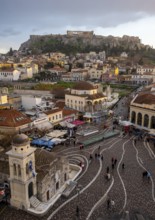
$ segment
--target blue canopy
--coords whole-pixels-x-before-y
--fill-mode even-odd
[[[54,148],[52,147],[56,144],[50,140],[48,141],[44,141],[44,144],[43,145],[48,147],[49,148]]]
[[[31,141],[31,144],[39,146],[45,146],[49,148],[52,148],[54,146],[54,142],[53,142],[50,140],[46,141],[42,139],[35,139]]]
[[[40,139],[35,139],[31,141],[31,144],[41,146],[43,145],[44,141]]]

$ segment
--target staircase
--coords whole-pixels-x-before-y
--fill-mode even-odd
[[[41,203],[35,196],[34,197],[33,195],[30,199],[31,208],[32,207],[36,209]]]

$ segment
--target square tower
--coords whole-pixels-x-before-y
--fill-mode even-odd
[[[18,134],[13,138],[12,145],[12,149],[6,153],[9,157],[10,180],[11,196],[11,205],[17,208],[22,209],[28,209],[30,206],[30,198],[37,193],[36,182],[35,161],[35,155],[34,153],[36,149],[31,147],[30,144],[28,136],[27,136],[23,134]]]

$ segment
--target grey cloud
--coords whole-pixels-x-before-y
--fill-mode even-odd
[[[106,27],[110,25],[112,26],[131,21],[136,20],[140,18],[145,14],[151,15],[155,13],[155,1],[153,0],[145,1],[147,0],[132,0],[128,1],[122,0],[98,0],[94,1],[88,0],[58,0],[26,0],[1,0],[1,5],[4,7],[0,7],[0,12],[1,20],[5,23],[10,22],[11,24],[22,25],[39,25],[39,24],[43,26],[47,24],[56,25],[60,27],[64,25],[77,25],[81,26],[85,23],[84,25],[96,25]]]
[[[25,37],[27,40],[27,36],[34,33],[36,34],[51,33],[64,33],[66,27],[77,28],[78,30],[82,27],[88,30],[92,30],[98,27],[103,28],[115,27],[120,25],[139,20],[147,16],[155,15],[155,0],[148,0],[150,1],[142,0],[94,0],[96,1],[90,0],[0,0],[1,4],[0,5],[0,35],[1,39],[7,37],[12,36],[13,40],[15,35],[21,35],[17,40]]]
[[[13,29],[14,28],[9,27],[11,28],[2,29],[0,32],[0,36],[3,37],[7,37],[19,35],[21,34],[21,32]]]

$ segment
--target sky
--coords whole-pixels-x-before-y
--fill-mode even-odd
[[[67,30],[72,30],[91,31],[93,30],[96,35],[101,35],[106,36],[110,35],[123,37],[123,35],[136,36],[140,38],[142,43],[155,47],[155,0],[104,0],[0,0],[0,53],[5,53],[11,48],[18,49],[22,43],[28,40],[30,35],[57,34],[65,34]]]

